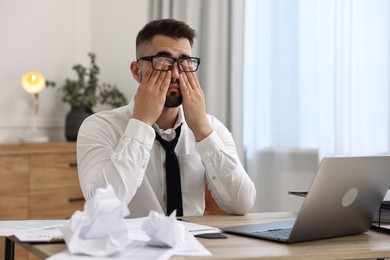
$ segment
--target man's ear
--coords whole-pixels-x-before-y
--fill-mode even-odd
[[[132,61],[130,65],[130,69],[135,80],[140,83],[141,81],[141,74],[140,69],[137,62],[136,61]]]

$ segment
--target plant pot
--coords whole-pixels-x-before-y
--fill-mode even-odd
[[[70,111],[66,116],[65,129],[65,136],[68,141],[76,141],[77,139],[78,131],[84,119],[93,114],[92,110],[86,107],[82,106],[72,106],[71,110]]]

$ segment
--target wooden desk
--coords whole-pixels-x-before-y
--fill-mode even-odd
[[[195,257],[175,256],[171,258],[175,260],[186,259],[267,259],[271,258],[284,259],[373,259],[379,259],[390,257],[390,235],[379,233],[371,230],[363,234],[359,235],[292,244],[285,244],[227,234],[228,239],[205,239],[199,238],[199,241],[214,255],[210,257]],[[280,212],[276,213],[262,213],[248,214],[244,216],[215,216],[185,217],[186,220],[197,223],[218,227],[223,227],[241,224],[259,223],[279,219],[293,217],[294,214],[286,212]],[[34,244],[22,243],[14,241],[30,252],[42,258],[45,258],[66,249],[66,244]]]

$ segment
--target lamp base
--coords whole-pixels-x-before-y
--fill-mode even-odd
[[[23,143],[44,143],[49,141],[49,138],[46,136],[33,136],[25,138],[24,138],[20,140]]]

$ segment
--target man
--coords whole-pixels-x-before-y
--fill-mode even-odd
[[[226,214],[244,214],[252,208],[256,194],[254,185],[239,161],[234,142],[230,133],[224,125],[213,116],[206,114],[204,94],[195,73],[200,63],[200,59],[192,56],[191,52],[195,31],[182,22],[171,19],[161,19],[149,23],[138,33],[136,41],[136,52],[137,60],[131,63],[130,68],[133,76],[140,84],[134,97],[128,106],[95,114],[86,119],[79,130],[77,148],[79,179],[85,199],[91,198],[97,188],[111,184],[120,200],[129,205],[131,217],[146,216],[151,209],[169,214],[175,209],[179,215],[206,215],[212,206],[205,203],[215,203]],[[163,144],[172,140],[178,143],[173,146],[174,152],[168,152]],[[177,173],[179,179],[172,180],[173,172]],[[173,193],[169,185],[175,186]]]

